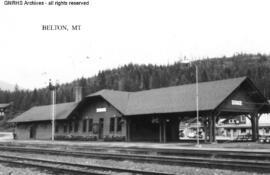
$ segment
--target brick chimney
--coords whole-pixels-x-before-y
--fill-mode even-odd
[[[82,100],[82,87],[80,86],[76,86],[75,89],[75,102],[78,102]]]

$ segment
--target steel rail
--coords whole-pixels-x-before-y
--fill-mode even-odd
[[[228,150],[220,149],[192,149],[184,148],[180,149],[158,148],[134,148],[112,147],[106,147],[86,146],[88,147],[82,146],[69,146],[69,147],[65,145],[33,145],[31,144],[23,145],[1,144],[0,142],[0,145],[4,146],[0,146],[0,150],[1,148],[12,147],[16,148],[47,149],[54,149],[55,151],[55,148],[63,150],[79,151],[80,152],[84,151],[85,152],[100,152],[104,153],[106,152],[110,153],[115,152],[123,153],[146,154],[162,155],[183,156],[209,157],[232,158],[243,159],[247,160],[251,159],[258,160],[270,160],[270,152],[257,151],[251,150],[236,150],[232,149]]]
[[[10,163],[28,166],[43,168],[48,169],[55,171],[57,170],[58,171],[71,173],[82,174],[95,174],[100,175],[107,174],[111,174],[112,172],[117,173],[127,173],[143,175],[171,175],[173,174],[151,171],[145,171],[141,170],[111,167],[107,166],[93,165],[82,164],[59,161],[45,159],[35,158],[31,158],[19,156],[14,156],[0,155],[0,162]]]
[[[265,161],[263,157],[263,153],[259,154],[251,154],[246,155],[246,159],[242,159],[243,153],[238,154],[235,152],[229,152],[224,155],[223,151],[220,152],[221,156],[217,151],[211,154],[210,151],[208,154],[204,153],[204,150],[198,150],[194,151],[194,155],[180,156],[179,155],[173,156],[156,155],[134,154],[110,153],[92,152],[78,151],[58,150],[39,148],[12,147],[5,147],[1,146],[0,148],[1,150],[22,152],[33,153],[46,154],[68,156],[94,158],[108,159],[119,160],[129,160],[141,162],[143,161],[148,162],[164,164],[185,165],[189,165],[207,167],[213,168],[215,167],[228,169],[256,171],[270,172],[270,161]],[[200,156],[196,156],[196,153],[199,153],[207,155],[202,157]],[[262,160],[257,160],[255,156],[262,156]],[[268,154],[264,155],[268,157]],[[255,159],[251,159],[252,156]]]

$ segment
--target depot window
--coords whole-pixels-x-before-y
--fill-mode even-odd
[[[117,132],[121,131],[122,129],[122,124],[121,123],[122,121],[120,117],[118,117],[117,120]]]
[[[67,131],[67,125],[65,123],[64,128],[64,133],[68,132]]]
[[[88,122],[88,131],[91,132],[93,131],[93,119],[89,119]]]
[[[59,131],[59,126],[56,122],[55,128],[55,132],[58,133]]]
[[[72,132],[73,130],[73,122],[71,120],[69,123],[69,132]]]
[[[87,120],[85,118],[83,121],[83,132],[86,132],[87,124]]]
[[[75,121],[74,126],[74,132],[78,132],[79,124],[79,122],[77,121]]]
[[[115,118],[113,117],[111,118],[110,119],[110,132],[114,132],[115,124]]]

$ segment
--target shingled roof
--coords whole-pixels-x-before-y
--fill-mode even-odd
[[[104,90],[99,91],[93,94],[88,95],[87,97],[101,96],[112,105],[117,109],[124,115],[127,108],[128,103],[131,92],[119,91],[112,90],[108,90],[104,89]]]
[[[136,115],[149,114],[162,113],[191,112],[196,110],[196,84],[189,84],[185,85],[154,89],[135,92],[128,92],[109,90],[102,90],[90,95],[86,97],[100,96],[102,97],[118,109],[125,115]],[[240,78],[228,79],[224,80],[205,82],[199,83],[199,110],[207,111],[208,110],[213,110],[233,92],[243,82],[247,79],[245,76]]]
[[[187,112],[196,111],[196,84],[190,84],[188,85],[176,86],[172,87],[156,89],[152,90],[138,92],[131,95],[129,103],[127,108],[126,115],[150,114],[153,113],[166,113],[183,112]],[[232,79],[217,81],[199,83],[199,110],[204,111],[209,110],[213,110],[241,84],[246,78],[238,78],[236,79]]]
[[[37,106],[33,107],[12,120],[9,122],[21,122],[40,121],[46,121],[51,120],[52,106],[53,105],[47,105],[45,106]],[[57,120],[66,119],[77,106],[79,104],[76,102],[71,102],[73,103],[68,103],[56,104],[55,107],[55,120]]]

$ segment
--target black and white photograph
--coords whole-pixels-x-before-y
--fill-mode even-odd
[[[0,175],[111,175],[270,175],[270,1],[265,0],[85,0],[0,0]]]

